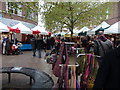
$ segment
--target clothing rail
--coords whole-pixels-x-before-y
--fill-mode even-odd
[[[78,53],[77,58],[80,56],[90,55],[91,54],[86,54],[85,53],[81,54],[79,54]],[[99,58],[102,56],[94,55],[92,53],[92,56],[95,56]]]
[[[77,68],[79,66],[78,62],[77,65],[68,65],[68,67],[76,66]],[[65,64],[59,64],[59,66],[65,66]]]
[[[65,42],[65,44],[70,44],[68,45],[77,44],[74,42]]]
[[[76,49],[79,50],[84,50],[84,48],[74,48],[75,51]]]

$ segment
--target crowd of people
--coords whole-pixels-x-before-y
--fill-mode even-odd
[[[67,37],[62,37],[59,35],[56,37],[46,37],[40,36],[40,35],[36,37],[34,36],[32,37],[31,42],[32,47],[33,51],[33,56],[36,56],[36,50],[38,50],[39,55],[38,55],[40,59],[41,57],[41,50],[43,50],[44,48],[45,52],[47,48],[48,49],[53,50],[51,49],[55,48],[56,52],[59,52],[60,47],[62,42],[74,42],[77,44],[72,46],[75,47],[77,46],[77,48],[85,48],[85,53],[91,53],[91,52],[95,54],[96,55],[103,57],[105,53],[109,51],[110,49],[114,48],[114,43],[109,39],[104,36],[103,32],[99,32],[97,36],[87,36],[75,37],[71,38]]]
[[[59,35],[55,37],[51,37],[49,36],[45,37],[41,35],[33,36],[31,36],[31,41],[30,41],[32,48],[32,55],[33,57],[37,56],[36,53],[38,50],[38,57],[41,58],[42,58],[42,56],[41,54],[43,49],[46,53],[46,50],[52,50],[54,49],[57,54],[59,54],[60,48],[63,42],[75,42],[76,44],[71,47],[78,48],[84,48],[86,54],[87,53],[91,53],[101,57],[98,61],[100,67],[98,71],[96,79],[94,85],[94,89],[99,88],[105,88],[114,87],[118,88],[119,86],[119,77],[118,79],[120,72],[119,73],[119,69],[120,47],[120,43],[116,46],[114,42],[113,38],[107,37],[104,35],[102,31],[99,31],[98,35],[90,36],[82,36],[70,38],[71,37],[62,37]],[[11,41],[9,38],[10,37],[4,37],[2,41],[2,54],[11,55],[11,52],[13,55],[13,50],[15,50],[14,44],[15,46],[19,41],[16,39]],[[113,59],[113,57],[114,58],[114,62]],[[114,65],[113,62],[115,63]],[[119,48],[116,48],[117,47]],[[114,72],[116,73],[113,73]]]
[[[19,52],[20,54],[19,45],[22,46],[20,45],[21,43],[18,45],[19,40],[18,42],[17,37],[15,40],[11,40],[10,41],[9,36],[4,36],[2,42],[2,54],[5,55],[19,54]]]

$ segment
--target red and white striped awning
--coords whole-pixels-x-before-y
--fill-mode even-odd
[[[45,28],[39,26],[36,26],[30,30],[39,31],[41,33],[39,34],[46,35],[49,33],[45,30]]]
[[[31,28],[33,34],[39,34],[41,32],[37,30],[32,30]]]
[[[11,31],[13,30],[14,31],[17,33],[28,34],[33,34],[32,30],[31,30],[27,27],[21,23],[19,23],[14,26],[10,28],[12,28]]]

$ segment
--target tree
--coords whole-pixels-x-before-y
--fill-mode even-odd
[[[73,34],[73,29],[76,28],[82,28],[84,26],[90,26],[90,24],[98,24],[102,21],[106,19],[106,15],[110,14],[111,5],[113,5],[109,2],[105,2],[107,3],[101,2],[48,2],[44,4],[44,15],[46,28],[49,29],[54,30],[52,29],[58,28],[65,26],[68,28],[71,33],[71,38]],[[109,11],[109,13],[106,12]]]

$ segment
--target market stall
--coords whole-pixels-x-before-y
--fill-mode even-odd
[[[83,28],[76,32],[74,33],[78,36],[83,35],[84,34],[90,30],[89,28],[84,26]]]
[[[117,22],[109,27],[108,29],[104,30],[104,34],[120,34],[120,26],[119,28],[120,21],[118,22]]]
[[[45,28],[39,26],[36,26],[30,30],[36,31],[36,30],[40,32],[41,35],[48,35],[48,33],[45,29]]]
[[[110,27],[109,23],[108,25],[104,20],[102,23],[93,29],[87,32],[87,35],[95,35],[95,34],[98,30],[102,30],[106,29]]]
[[[27,27],[21,23],[16,24],[15,26],[11,27],[13,30],[14,28],[16,33],[17,35],[15,36],[20,36],[21,38],[22,46],[20,48],[21,50],[25,50],[28,49],[26,50],[30,49],[31,51],[32,48],[30,42],[31,37],[33,33],[34,32]],[[16,32],[16,31],[20,31],[18,32]]]
[[[120,21],[118,22],[117,22],[112,25],[107,29],[104,30],[104,34],[110,37],[111,39],[111,41],[113,41],[115,47],[119,45],[120,43],[120,26],[119,28]]]

